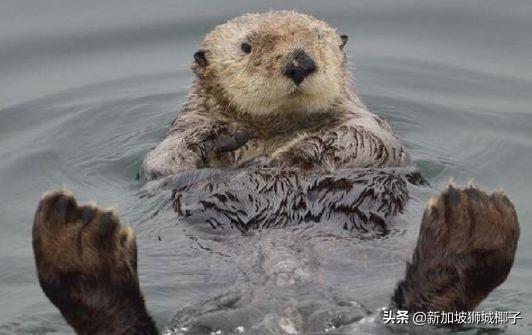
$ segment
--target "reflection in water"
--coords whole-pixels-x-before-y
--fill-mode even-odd
[[[171,320],[176,311],[226,293],[229,287],[242,283],[242,289],[260,295],[249,298],[262,303],[256,312],[266,330],[272,320],[259,312],[268,308],[268,289],[254,290],[263,278],[256,262],[272,248],[283,248],[296,240],[303,253],[286,259],[305,257],[304,265],[316,273],[314,291],[306,292],[298,308],[317,304],[316,322],[332,311],[360,321],[351,325],[353,333],[379,334],[385,331],[366,314],[385,306],[415,243],[422,207],[430,195],[453,177],[461,184],[471,179],[487,188],[503,187],[516,204],[523,228],[515,266],[507,282],[492,294],[479,309],[522,310],[525,320],[507,328],[513,334],[529,334],[532,327],[526,313],[532,309],[531,233],[526,224],[532,217],[529,206],[532,134],[531,65],[529,57],[530,5],[517,1],[502,5],[484,6],[452,1],[390,1],[317,3],[295,2],[290,6],[304,8],[350,35],[349,52],[355,64],[355,78],[362,97],[372,110],[389,119],[432,187],[413,187],[407,208],[392,233],[381,239],[351,238],[339,230],[318,231],[317,225],[244,234],[224,234],[179,220],[173,212],[170,189],[147,196],[136,177],[144,154],[159,142],[182,101],[193,74],[186,70],[201,35],[226,18],[248,11],[287,7],[283,4],[252,2],[247,9],[237,2],[227,4],[184,2],[179,4],[113,1],[73,2],[57,0],[47,2],[4,0],[0,6],[0,73],[0,230],[0,299],[6,307],[0,314],[0,333],[68,334],[72,332],[37,286],[30,243],[31,216],[42,191],[66,185],[83,201],[96,200],[100,205],[116,207],[123,218],[138,233],[140,278],[150,309],[161,326]],[[238,308],[229,317],[238,321]],[[285,313],[293,316],[295,310],[288,308]],[[216,315],[221,324],[225,314]]]

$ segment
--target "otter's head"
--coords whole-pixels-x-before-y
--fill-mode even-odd
[[[218,26],[206,36],[199,51],[194,54],[193,71],[202,79],[207,90],[214,94],[220,95],[239,111],[251,114],[279,113],[293,111],[317,111],[329,106],[344,93],[348,81],[345,68],[346,58],[343,48],[347,40],[347,36],[337,34],[335,30],[326,23],[310,16],[290,11],[275,11],[262,14],[251,14],[245,15]]]

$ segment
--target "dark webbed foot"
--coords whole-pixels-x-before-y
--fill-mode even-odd
[[[519,236],[518,219],[513,205],[505,195],[499,192],[489,195],[472,186],[460,190],[450,185],[441,195],[431,200],[424,214],[417,246],[411,263],[407,265],[406,277],[398,286],[394,294],[392,301],[396,308],[405,309],[412,311],[464,311],[471,310],[481,302],[488,294],[505,280],[512,266]]]
[[[91,206],[78,206],[72,195],[66,191],[45,193],[39,204],[34,218],[33,231],[33,246],[38,275],[41,286],[47,296],[61,312],[70,325],[80,334],[153,334],[157,333],[153,322],[147,313],[138,282],[135,238],[131,229],[121,228],[118,218],[111,212]]]
[[[251,134],[244,130],[236,129],[238,130],[233,130],[229,129],[225,126],[220,125],[211,129],[207,129],[202,132],[195,133],[186,140],[188,144],[189,149],[199,154],[202,158],[207,159],[223,153],[231,152],[237,150],[243,146],[252,138]]]
[[[221,152],[229,152],[237,150],[246,144],[251,137],[251,136],[248,132],[241,130],[237,130],[234,134],[230,135],[224,135],[220,136],[219,141],[219,147]]]

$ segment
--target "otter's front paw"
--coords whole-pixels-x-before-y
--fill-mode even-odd
[[[519,236],[518,219],[513,205],[505,195],[499,192],[489,195],[471,185],[463,190],[450,186],[441,195],[431,200],[424,214],[417,246],[413,256],[412,263],[407,265],[406,278],[398,286],[393,298],[396,307],[411,310],[426,311],[430,310],[451,311],[471,310],[483,300],[488,294],[505,280],[512,266]]]
[[[137,272],[137,251],[133,231],[128,228],[121,228],[118,218],[110,211],[97,208],[93,206],[79,206],[70,192],[66,191],[47,192],[42,198],[35,213],[33,227],[33,246],[39,281],[44,292],[78,333],[88,334],[111,333],[110,329],[121,329],[120,320],[128,320],[122,327],[148,327],[145,329],[154,329],[153,323],[145,311],[145,307],[139,287]]]
[[[217,146],[221,152],[229,152],[237,150],[246,144],[251,137],[251,135],[246,131],[240,130],[230,135],[221,135],[218,139]]]

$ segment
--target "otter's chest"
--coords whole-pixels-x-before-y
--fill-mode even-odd
[[[237,167],[248,161],[261,156],[269,156],[299,137],[301,134],[311,134],[331,128],[340,123],[342,119],[339,115],[328,112],[310,114],[293,112],[282,115],[271,115],[257,116],[247,119],[240,115],[238,119],[231,119],[227,121],[235,132],[240,129],[246,130],[253,137],[237,150],[226,154],[216,165]]]

